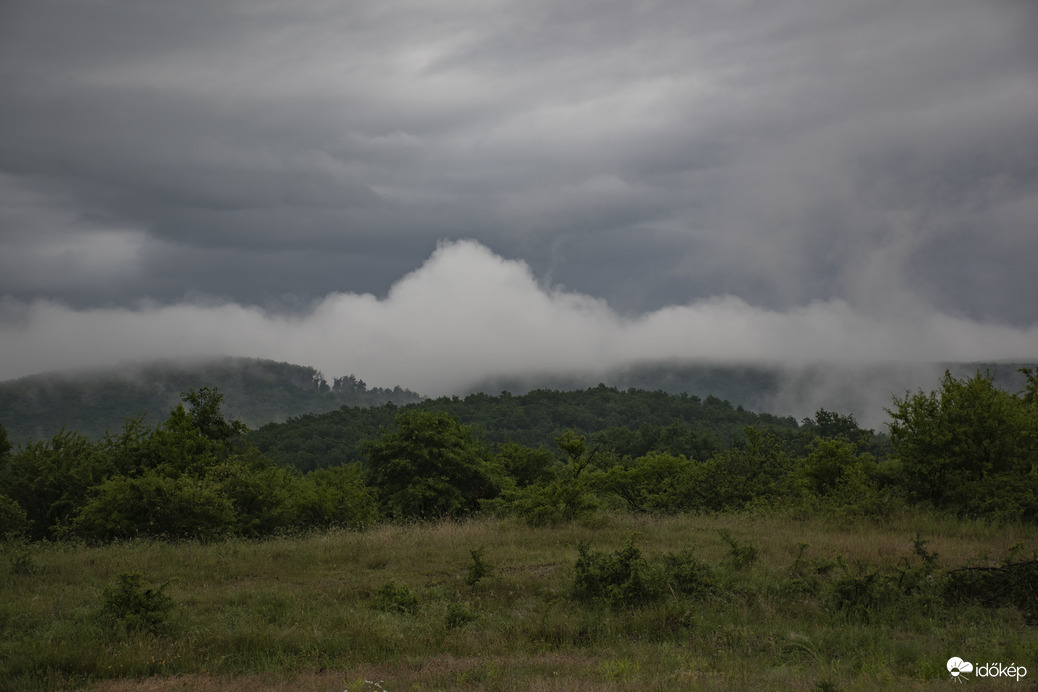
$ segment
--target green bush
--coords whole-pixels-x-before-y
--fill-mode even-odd
[[[894,400],[890,426],[891,439],[902,465],[906,485],[911,499],[968,515],[994,516],[1010,520],[1034,520],[1038,513],[1038,408],[1033,392],[1038,390],[1033,372],[1023,369],[1029,381],[1027,394],[1021,398],[997,388],[990,373],[960,380],[945,372],[939,392],[919,393]]]
[[[687,510],[695,504],[695,487],[702,464],[685,457],[662,452],[652,452],[627,463],[619,463],[595,475],[594,484],[600,491],[613,494],[623,500],[629,510],[639,512],[674,513]]]
[[[625,608],[643,605],[659,600],[667,593],[666,577],[661,570],[649,564],[635,545],[633,535],[622,548],[612,554],[591,550],[587,543],[580,543],[578,547],[579,556],[575,566],[574,596],[579,600],[588,601],[601,600],[616,608]]]
[[[534,526],[550,525],[586,517],[592,514],[598,507],[598,500],[590,489],[588,472],[596,453],[587,451],[586,438],[569,431],[556,439],[556,443],[569,457],[567,464],[557,470],[551,480],[539,482],[525,487],[508,489],[499,500],[484,503],[485,509],[498,514],[515,514]]]
[[[471,550],[472,563],[469,567],[465,582],[469,586],[473,588],[483,579],[491,575],[491,569],[483,559],[484,548],[479,549]]]
[[[110,479],[98,487],[70,525],[69,532],[74,535],[92,540],[105,541],[146,536],[180,539],[184,538],[210,540],[233,533],[235,526],[234,504],[209,482],[186,476],[169,478],[152,471],[136,478],[118,477]]]
[[[6,495],[0,494],[0,540],[22,536],[29,531],[29,521],[26,512],[16,501]]]
[[[687,549],[674,553],[668,553],[663,556],[663,567],[668,586],[676,592],[693,597],[703,596],[715,592],[716,588],[716,581],[712,569],[695,558],[693,550]]]
[[[756,562],[759,556],[759,551],[755,546],[741,544],[736,541],[726,529],[719,532],[721,538],[729,547],[729,561],[732,567],[736,569],[744,569]]]
[[[333,526],[358,528],[372,524],[382,516],[376,497],[376,491],[365,484],[362,471],[356,463],[319,469],[310,472],[296,483],[292,503],[292,514],[295,524],[301,527],[327,528]]]
[[[293,525],[295,519],[292,506],[293,494],[299,482],[298,474],[273,465],[255,449],[249,449],[246,455],[231,457],[210,469],[205,478],[212,486],[215,492],[232,504],[234,512],[234,522],[231,530],[234,534],[249,537],[268,535]]]
[[[429,519],[463,516],[477,510],[480,499],[494,497],[498,491],[498,482],[495,478],[487,449],[477,438],[473,429],[463,425],[453,416],[414,409],[396,415],[396,430],[365,444],[367,482],[378,490],[382,505],[387,514],[395,517]]]
[[[398,584],[394,579],[388,579],[376,593],[374,599],[374,605],[377,609],[389,612],[398,612],[414,614],[419,606],[419,599],[411,587],[405,584]]]
[[[143,584],[143,577],[138,571],[118,574],[116,585],[105,587],[103,603],[100,614],[101,621],[111,627],[129,632],[134,631],[158,634],[165,632],[168,628],[168,616],[174,604],[171,598],[163,592],[168,584],[163,584],[156,588],[146,588]]]

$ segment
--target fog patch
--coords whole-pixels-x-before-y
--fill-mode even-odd
[[[808,373],[776,387],[773,401],[760,403],[770,409],[810,414],[794,403],[808,399],[847,410],[840,402],[851,401],[853,411],[875,410],[873,368],[890,363],[926,364],[941,361],[1026,361],[1038,355],[1038,329],[985,323],[922,309],[881,311],[856,307],[844,301],[816,301],[785,311],[763,309],[731,296],[714,296],[633,316],[621,315],[602,300],[540,282],[525,262],[498,256],[476,241],[442,242],[422,266],[395,282],[387,295],[331,293],[309,311],[287,315],[229,302],[142,303],[132,308],[74,309],[52,301],[17,302],[8,298],[0,310],[0,379],[75,367],[110,366],[123,361],[225,355],[256,357],[315,366],[330,376],[354,372],[373,386],[403,386],[430,396],[463,392],[491,378],[603,373],[646,361],[694,360],[725,364],[752,363]],[[919,386],[934,383],[934,370],[920,368]],[[897,372],[889,382],[903,388],[904,372]]]

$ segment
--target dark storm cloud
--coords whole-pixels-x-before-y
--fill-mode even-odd
[[[440,239],[472,238],[502,257],[524,260],[546,295],[607,300],[607,324],[649,324],[710,314],[723,326],[747,322],[746,335],[777,334],[806,314],[876,326],[878,351],[890,355],[902,327],[934,312],[930,337],[902,336],[914,358],[962,328],[963,351],[1025,352],[1038,317],[1033,257],[1038,256],[1038,58],[1033,39],[1037,12],[1029,2],[955,0],[611,2],[236,2],[131,3],[66,1],[5,3],[0,12],[0,292],[18,311],[71,320],[76,314],[169,315],[203,301],[278,324],[293,317],[321,331],[313,310],[338,295],[381,295],[430,256]],[[983,324],[1007,340],[1003,349],[976,335]],[[731,354],[734,349],[696,337],[706,354]],[[609,356],[640,357],[632,345]],[[800,341],[774,337],[774,349]],[[459,253],[482,267],[480,253]]]

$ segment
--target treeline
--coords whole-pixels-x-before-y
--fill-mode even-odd
[[[269,424],[249,433],[249,441],[278,460],[304,470],[364,460],[364,442],[377,437],[393,426],[396,414],[410,409],[445,413],[478,430],[481,439],[492,446],[507,443],[558,451],[554,440],[570,430],[589,436],[592,443],[608,447],[619,456],[639,456],[655,448],[703,460],[743,440],[745,427],[761,426],[785,439],[800,438],[802,444],[810,441],[815,423],[748,411],[710,395],[704,399],[691,395],[629,389],[625,391],[600,385],[581,391],[536,390],[517,397],[506,392],[494,397],[480,392],[466,396],[429,399],[400,408],[392,404],[375,407],[347,407],[321,414],[308,414],[280,423]]]
[[[96,371],[41,374],[0,383],[0,419],[12,440],[18,443],[49,438],[62,430],[74,430],[95,441],[101,439],[106,431],[118,428],[124,419],[142,417],[150,425],[163,420],[184,392],[205,387],[217,389],[224,397],[224,409],[233,417],[253,427],[310,412],[335,410],[342,406],[372,406],[391,402],[402,405],[422,400],[420,395],[406,389],[371,387],[353,375],[328,379],[315,368],[268,360],[230,357],[203,361],[160,361]]]
[[[1038,515],[1038,374],[1026,369],[1027,390],[1016,395],[997,388],[986,373],[959,380],[946,373],[938,391],[894,398],[889,439],[859,427],[853,417],[823,410],[804,422],[744,412],[718,400],[598,387],[581,393],[535,392],[523,397],[474,395],[463,399],[442,399],[404,408],[346,409],[324,416],[308,416],[248,434],[244,425],[223,415],[219,392],[207,388],[187,393],[165,421],[151,429],[131,418],[120,433],[93,442],[77,433],[60,433],[50,440],[12,448],[0,430],[0,533],[39,539],[117,540],[142,536],[206,539],[235,535],[255,536],[334,525],[361,526],[384,519],[421,520],[486,513],[514,516],[536,525],[567,521],[601,510],[659,513],[737,511],[752,507],[799,512],[832,512],[851,517],[882,516],[909,505],[999,520],[1034,522]],[[307,435],[326,447],[305,447]]]

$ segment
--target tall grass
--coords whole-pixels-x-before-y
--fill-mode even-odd
[[[999,526],[911,512],[883,522],[835,524],[824,518],[797,519],[774,514],[658,517],[611,514],[554,528],[535,528],[505,520],[383,525],[363,532],[341,531],[257,541],[233,540],[211,544],[137,541],[100,547],[67,544],[5,545],[0,567],[0,689],[39,690],[91,687],[98,690],[277,689],[421,690],[928,689],[950,684],[944,662],[953,655],[1025,665],[1038,680],[1038,633],[1013,610],[951,605],[924,593],[862,592],[868,576],[920,568],[913,539],[923,535],[941,570],[998,559],[1019,542],[1028,553],[1038,548],[1034,527]],[[663,554],[687,551],[709,570],[712,588],[692,597],[670,588],[643,606],[628,608],[574,598],[574,567],[581,542],[609,553],[632,539],[653,566]],[[105,591],[127,572],[140,572],[146,586],[161,586],[174,603],[165,628],[157,633],[113,629],[101,616]],[[412,607],[386,607],[387,583],[411,592]],[[756,548],[756,559],[740,565],[733,558],[733,545]],[[490,571],[471,584],[474,549]]]

